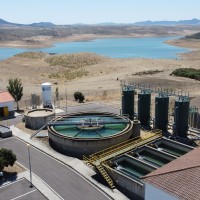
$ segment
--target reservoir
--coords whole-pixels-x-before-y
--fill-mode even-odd
[[[170,40],[177,39],[177,37],[150,37],[148,38],[114,38],[98,39],[86,41],[70,42],[55,43],[52,47],[44,48],[31,49],[11,48],[0,48],[0,60],[3,60],[13,56],[19,53],[31,51],[40,51],[48,53],[53,53],[60,54],[71,53],[86,52],[95,53],[104,56],[114,58],[139,58],[162,59],[178,59],[178,54],[182,53],[189,52],[189,49],[170,45],[166,44],[165,41]]]

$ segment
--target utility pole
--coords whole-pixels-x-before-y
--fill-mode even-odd
[[[65,85],[65,93],[66,105],[66,116],[67,114],[67,89]]]
[[[30,188],[34,187],[33,186],[32,181],[32,176],[31,165],[30,152],[30,144],[27,144],[28,152],[29,163],[30,177],[30,181],[31,185],[30,183]]]

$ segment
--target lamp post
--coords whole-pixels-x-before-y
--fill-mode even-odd
[[[65,92],[66,104],[66,116],[67,114],[67,89],[65,84]],[[67,82],[66,81],[66,83],[67,83]]]
[[[30,144],[27,144],[28,152],[29,163],[30,177],[30,184],[31,182],[30,186],[32,189],[33,186],[32,181],[32,177],[31,166],[30,153]]]

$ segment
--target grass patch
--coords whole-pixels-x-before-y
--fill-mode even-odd
[[[44,61],[50,64],[50,66],[61,66],[69,68],[75,68],[92,65],[97,64],[103,61],[104,59],[104,58],[95,54],[85,53],[76,53],[78,54],[73,54],[57,55],[51,56],[45,59]]]
[[[36,59],[40,59],[44,57],[45,55],[45,53],[41,52],[23,52],[25,53],[16,54],[15,57],[26,58]]]
[[[140,76],[145,75],[151,75],[159,73],[164,71],[162,70],[146,70],[148,71],[144,71],[131,74],[134,76],[136,75]]]
[[[184,77],[194,79],[200,81],[200,71],[199,69],[189,68],[179,68],[175,70],[169,75],[173,75],[179,77]]]
[[[88,75],[88,71],[82,70],[77,70],[73,71],[69,70],[64,70],[66,71],[55,73],[51,73],[49,76],[50,79],[61,79],[70,80],[84,76],[87,76]]]

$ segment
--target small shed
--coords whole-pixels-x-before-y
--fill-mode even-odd
[[[11,94],[7,91],[0,91],[0,117],[5,117],[9,116],[12,112],[13,114],[14,108],[14,103],[15,101]]]

